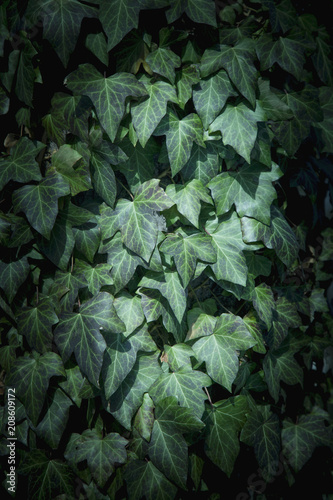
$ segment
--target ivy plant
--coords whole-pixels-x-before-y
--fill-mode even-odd
[[[287,491],[296,498],[315,476],[318,498],[331,498],[332,443],[332,304],[328,290],[332,277],[332,237],[333,71],[329,6],[316,18],[314,2],[243,0],[224,2],[209,0],[28,0],[24,3],[6,0],[0,6],[0,109],[3,146],[0,158],[0,244],[1,484],[11,497],[35,499],[127,499],[134,500],[287,498]],[[8,491],[8,420],[10,391],[15,391],[15,487]]]

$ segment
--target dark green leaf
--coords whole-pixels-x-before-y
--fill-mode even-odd
[[[52,343],[52,326],[58,322],[58,318],[54,311],[54,309],[48,299],[43,299],[34,307],[30,307],[22,308],[17,318],[18,328],[19,333],[26,337],[31,348],[41,353],[51,351]]]

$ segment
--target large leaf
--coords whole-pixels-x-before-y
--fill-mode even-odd
[[[46,352],[40,356],[36,353],[25,357],[19,357],[15,362],[9,374],[7,375],[6,382],[9,386],[15,387],[15,392],[17,396],[23,403],[27,413],[33,424],[37,425],[38,418],[42,409],[49,384],[50,377],[57,375],[60,376],[65,376],[65,371],[60,356],[53,352]]]
[[[232,384],[237,374],[239,367],[239,361],[236,350],[245,350],[253,346],[256,342],[250,333],[246,325],[240,317],[229,314],[222,314],[218,319],[214,330],[211,335],[207,335],[195,341],[192,347],[197,357],[201,361],[205,361],[208,375],[215,381],[227,389],[231,392]]]
[[[151,461],[132,460],[128,465],[124,476],[128,487],[129,495],[130,500],[136,500],[145,496],[149,500],[173,500],[177,491],[176,486],[167,480],[167,479]]]
[[[309,414],[311,415],[301,415],[296,424],[288,420],[284,420],[283,424],[282,437],[283,451],[288,461],[297,473],[311,457],[316,446],[319,446],[329,444],[330,440],[330,434],[328,429],[325,425],[323,415]]]
[[[90,6],[83,4],[76,0],[59,0],[55,6],[52,0],[38,0],[29,6],[31,10],[30,15],[36,20],[41,17],[43,24],[43,37],[49,41],[56,51],[64,66],[67,66],[70,56],[74,50],[81,27],[81,23],[84,17],[92,18],[96,17],[96,9]]]
[[[101,292],[82,305],[79,313],[62,313],[59,317],[59,324],[54,333],[55,340],[64,361],[67,361],[72,353],[74,352],[78,365],[84,374],[86,374],[90,381],[98,387],[99,385],[99,375],[101,370],[103,359],[103,354],[106,348],[106,343],[100,331],[101,327],[114,332],[121,332],[126,328],[118,317],[113,306],[113,297],[109,294],[105,292]]]
[[[33,180],[38,181],[42,178],[38,164],[35,159],[38,154],[45,146],[40,143],[35,144],[26,137],[22,137],[14,147],[10,156],[0,159],[0,189],[2,190],[5,185],[11,180],[23,183],[26,183]]]
[[[202,121],[204,128],[207,129],[223,108],[227,100],[231,96],[236,96],[238,95],[233,88],[226,72],[222,70],[216,74],[205,80],[201,80],[199,84],[194,87],[193,92],[193,100],[195,108]]]
[[[213,406],[208,412],[208,416],[205,420],[207,427],[207,435],[205,439],[205,451],[208,457],[230,477],[234,467],[234,463],[239,453],[240,448],[238,435],[246,421],[246,414],[248,411],[248,405],[246,397],[242,396],[235,397],[220,401]]]
[[[127,33],[138,26],[139,11],[143,6],[141,1],[131,0],[102,0],[100,3],[100,7],[99,18],[102,24],[104,30],[108,38],[108,51],[110,51],[114,46],[118,44]]]
[[[52,343],[52,326],[58,322],[58,318],[54,311],[54,308],[48,299],[43,299],[34,307],[28,307],[22,308],[17,318],[18,328],[19,333],[24,335],[26,337],[31,348],[41,353],[51,351]]]
[[[259,165],[245,165],[237,172],[225,172],[215,177],[208,185],[216,205],[216,211],[219,216],[229,211],[234,202],[239,217],[247,216],[256,219],[265,224],[269,224],[270,220],[270,207],[273,201],[276,197],[276,192],[272,184],[275,181],[283,174],[277,165],[273,163],[271,171]]]
[[[179,172],[190,158],[191,150],[194,142],[202,146],[204,145],[203,140],[203,130],[201,121],[197,114],[192,113],[179,120],[175,113],[169,110],[167,114],[162,120],[155,130],[154,135],[166,135],[166,144],[173,177]]]
[[[264,116],[261,108],[257,106],[255,111],[250,110],[244,103],[241,103],[236,106],[227,105],[226,109],[218,116],[210,126],[210,132],[220,131],[222,135],[223,144],[232,146],[238,154],[244,158],[250,164],[250,157],[257,135],[258,130],[257,126],[257,122],[264,121]]]
[[[122,236],[122,240],[126,247],[140,256],[148,262],[156,245],[159,228],[159,219],[155,211],[162,211],[172,206],[175,203],[167,197],[162,188],[159,187],[159,180],[155,179],[151,179],[140,186],[133,201],[121,199],[113,212],[105,211],[101,220],[102,230],[102,235],[106,238],[112,236],[116,231],[120,229]]]
[[[262,240],[267,248],[273,248],[278,256],[286,266],[291,266],[298,254],[298,244],[295,236],[287,222],[279,210],[275,206],[271,206],[271,221],[270,226],[265,225],[258,221],[245,217],[241,218],[241,223],[243,238],[246,243],[251,243]]]
[[[250,413],[241,433],[241,440],[247,444],[254,447],[255,454],[263,474],[264,480],[269,481],[275,477],[279,465],[280,441],[280,431],[279,420],[276,414],[272,413],[267,405],[262,407],[258,407]]]
[[[187,287],[195,272],[196,264],[198,259],[207,262],[212,262],[216,261],[216,254],[209,237],[201,233],[194,233],[188,236],[179,232],[176,235],[167,237],[162,244],[160,248],[162,252],[173,256],[177,270],[182,280],[184,288]]]
[[[13,194],[13,201],[15,212],[24,212],[33,228],[45,237],[49,239],[55,222],[58,211],[58,199],[70,193],[69,184],[64,180],[60,174],[55,173],[45,177],[38,185],[27,185],[17,190]]]
[[[176,203],[178,211],[188,219],[195,227],[199,228],[199,216],[201,208],[200,200],[210,204],[213,203],[206,189],[199,180],[193,179],[184,185],[172,184],[168,185],[166,192],[170,199]]]
[[[79,68],[70,74],[67,78],[67,86],[76,94],[88,96],[95,107],[99,121],[113,142],[125,111],[125,99],[130,96],[140,97],[146,95],[147,93],[143,85],[138,82],[134,75],[126,73],[117,73],[105,79],[91,64],[81,64]]]
[[[201,418],[204,411],[204,402],[207,397],[202,388],[211,385],[211,381],[210,377],[202,372],[193,370],[189,366],[185,366],[180,369],[172,373],[162,373],[150,389],[149,393],[156,404],[163,399],[169,396],[174,396],[177,398],[180,405],[191,409],[197,417]]]
[[[253,107],[255,106],[255,90],[257,75],[257,71],[253,63],[255,56],[253,45],[249,39],[243,39],[232,48],[226,45],[220,45],[213,49],[207,49],[202,57],[200,69],[203,78],[222,68],[226,69],[230,79],[242,95],[247,98]]]
[[[133,123],[141,145],[144,147],[157,126],[167,111],[167,101],[178,103],[176,92],[174,87],[167,83],[162,81],[158,81],[152,84],[148,81],[142,80],[148,93],[149,97],[142,102],[133,104],[131,108]]]

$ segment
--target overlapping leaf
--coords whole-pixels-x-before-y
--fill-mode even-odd
[[[145,461],[135,460],[130,462],[127,468],[126,467],[125,477],[128,488],[130,500],[136,500],[146,495],[147,500],[173,500],[177,490],[176,486],[169,481],[167,479],[151,461]]]
[[[9,262],[0,261],[0,286],[4,291],[6,295],[9,302],[12,302],[19,288],[25,281],[29,273],[29,264],[26,257],[22,257],[21,259]]]
[[[22,308],[17,318],[19,333],[25,336],[31,348],[41,353],[43,353],[51,350],[52,344],[52,326],[58,322],[58,318],[50,301],[46,299],[42,299],[35,307],[30,307]]]
[[[277,402],[280,394],[280,382],[281,380],[287,384],[292,385],[299,383],[302,385],[303,381],[303,372],[300,366],[295,359],[292,352],[285,349],[281,349],[274,352],[268,352],[264,360],[263,365],[265,376],[269,391],[276,403]]]

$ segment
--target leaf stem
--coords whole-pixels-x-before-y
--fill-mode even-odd
[[[117,178],[117,180],[119,183],[126,191],[130,196],[132,200],[134,200],[134,196],[132,194],[121,181]]]
[[[223,305],[219,299],[211,289],[211,292],[214,297],[221,307],[226,310],[229,314],[233,314],[232,312]]]
[[[206,393],[208,400],[212,408],[215,406],[213,404],[209,393],[207,387],[204,386],[204,389]]]

